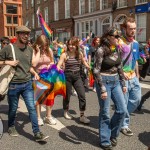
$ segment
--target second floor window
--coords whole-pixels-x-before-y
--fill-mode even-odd
[[[28,9],[28,0],[26,0],[26,9]]]
[[[65,0],[65,18],[69,18],[70,16],[70,0]]]
[[[17,14],[17,5],[6,5],[6,13],[15,14]]]
[[[34,0],[31,0],[31,7],[35,6],[34,5]]]
[[[118,8],[121,7],[126,7],[127,5],[127,0],[118,0]]]
[[[140,4],[145,3],[148,1],[146,0],[136,0],[136,4]]]
[[[96,0],[89,0],[89,12],[94,12],[96,9]]]
[[[57,20],[59,19],[58,12],[59,14],[58,4],[58,0],[55,0],[54,3],[54,19]]]
[[[37,4],[40,4],[40,0],[37,0]]]
[[[45,17],[45,21],[48,25],[48,8],[47,6],[44,10]]]
[[[100,6],[101,10],[109,8],[108,7],[108,0],[101,0]]]
[[[85,0],[79,0],[79,14],[84,14],[85,12]]]

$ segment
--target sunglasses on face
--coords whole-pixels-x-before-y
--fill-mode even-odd
[[[2,42],[3,45],[8,45],[10,43],[6,42]]]
[[[117,39],[121,37],[118,35],[110,35],[112,36],[116,38]]]

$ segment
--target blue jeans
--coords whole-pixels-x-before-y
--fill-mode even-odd
[[[8,127],[13,127],[15,124],[15,119],[16,113],[18,106],[19,99],[20,95],[22,96],[24,100],[29,113],[29,115],[32,125],[33,133],[35,133],[39,132],[39,128],[38,124],[36,111],[34,101],[34,94],[32,85],[32,81],[27,81],[29,82],[21,83],[10,83],[8,91],[8,101],[9,105],[8,120]]]
[[[136,77],[135,77],[131,79],[126,81],[127,91],[127,93],[125,95],[126,105],[127,109],[127,113],[123,123],[122,128],[128,128],[130,121],[130,114],[134,112],[139,105],[141,100],[141,89],[138,78]]]
[[[102,80],[104,85],[105,85],[107,92],[107,100],[106,98],[105,100],[101,99],[101,95],[100,88],[97,83],[96,85],[96,89],[99,102],[100,106],[99,121],[99,132],[100,144],[103,145],[111,145],[110,138],[114,138],[118,137],[124,118],[126,114],[126,111],[124,95],[119,81],[119,76],[117,75],[113,76],[102,76]],[[115,111],[111,119],[110,117],[110,104],[111,98],[115,106]]]

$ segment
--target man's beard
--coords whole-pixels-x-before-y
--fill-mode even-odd
[[[19,42],[22,44],[27,44],[27,39],[25,43],[21,38],[19,38]]]
[[[129,35],[126,31],[126,36],[130,38],[134,38],[136,36],[134,35]]]

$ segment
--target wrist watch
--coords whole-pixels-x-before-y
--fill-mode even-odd
[[[3,64],[5,64],[5,61],[3,61]]]

